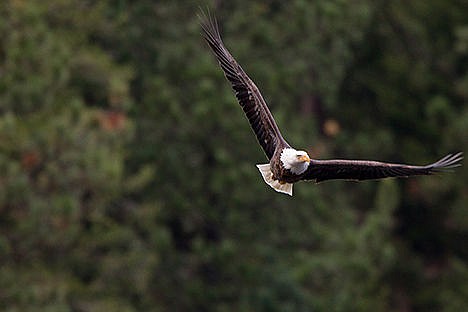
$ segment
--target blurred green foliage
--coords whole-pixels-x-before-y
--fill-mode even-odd
[[[468,171],[464,168],[442,176],[357,183],[335,181],[317,185],[299,183],[292,198],[277,194],[263,183],[254,165],[266,161],[225,79],[201,37],[196,13],[205,3],[154,1],[5,0],[0,9],[0,310],[13,311],[461,311],[468,306]],[[295,146],[306,148],[314,157],[366,158],[398,162],[424,163],[465,147],[468,139],[468,9],[462,0],[378,1],[363,0],[219,1],[206,3],[217,15],[227,46],[262,91],[286,139]]]

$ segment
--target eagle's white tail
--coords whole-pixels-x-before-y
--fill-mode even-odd
[[[272,173],[270,168],[270,164],[258,164],[260,165],[256,165],[260,172],[265,182],[278,192],[284,193],[289,195],[292,196],[293,184],[289,183],[285,183],[281,184],[278,180],[274,180],[273,177],[273,173]]]

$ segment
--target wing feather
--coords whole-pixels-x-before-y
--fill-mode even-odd
[[[220,35],[218,26],[216,20],[209,13],[207,14],[202,11],[200,15],[202,29],[204,38],[213,52],[227,79],[231,84],[237,99],[245,114],[248,119],[251,126],[256,135],[258,141],[268,158],[271,159],[278,144],[289,146],[283,138],[278,128],[274,119],[258,89],[251,79],[247,75],[225,47]]]
[[[314,180],[317,182],[334,179],[359,180],[377,179],[391,177],[406,177],[418,175],[428,175],[449,170],[461,166],[461,162],[463,158],[463,152],[450,154],[431,164],[424,166],[417,166],[402,164],[387,163],[374,161],[356,160],[312,160],[308,168],[303,177],[304,180]]]

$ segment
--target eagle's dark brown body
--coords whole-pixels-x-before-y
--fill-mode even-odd
[[[280,183],[294,183],[299,181],[303,179],[303,175],[298,175],[291,172],[291,170],[286,169],[281,162],[281,158],[280,157],[283,150],[283,149],[288,147],[290,146],[285,146],[282,148],[278,148],[275,152],[273,156],[270,160],[270,165],[273,176],[274,179],[280,181]]]

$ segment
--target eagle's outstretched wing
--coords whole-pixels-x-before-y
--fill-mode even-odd
[[[463,158],[463,152],[453,154],[449,154],[438,161],[432,164],[424,166],[416,166],[401,164],[384,163],[375,161],[353,160],[311,160],[308,168],[303,177],[304,180],[314,180],[317,182],[334,179],[358,180],[377,179],[389,177],[405,177],[417,175],[428,175],[457,167],[461,165],[460,163]]]
[[[202,10],[200,17],[204,38],[214,53],[227,79],[231,84],[238,101],[249,121],[251,126],[255,133],[258,141],[269,159],[272,157],[278,144],[285,146],[289,146],[282,137],[273,117],[267,106],[267,105],[257,87],[240,66],[225,47],[220,36],[219,29],[216,20],[209,13],[205,14]]]

